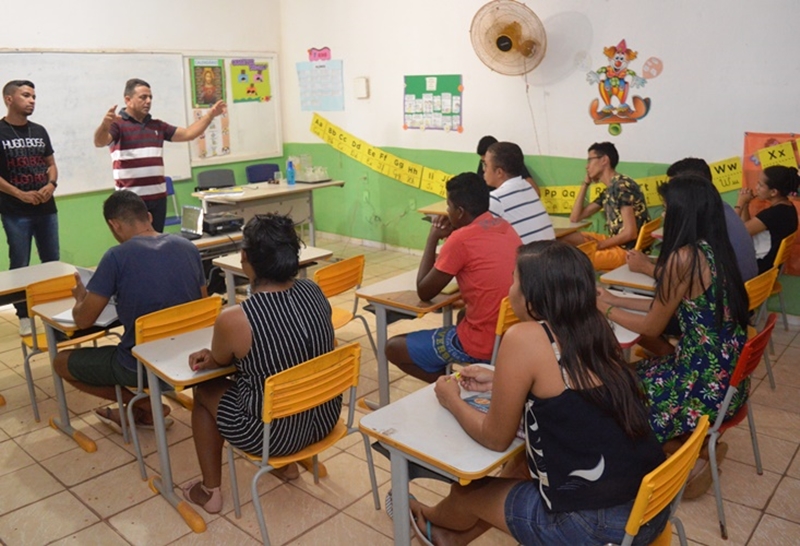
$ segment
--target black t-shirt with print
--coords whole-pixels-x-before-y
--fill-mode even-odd
[[[48,179],[46,158],[52,156],[54,152],[47,131],[40,125],[30,121],[22,126],[13,126],[4,119],[0,121],[0,176],[9,183],[23,191],[37,190],[47,185]],[[28,204],[4,192],[0,192],[0,213],[15,216],[38,216],[56,213],[56,206],[53,198],[44,203],[37,205]]]

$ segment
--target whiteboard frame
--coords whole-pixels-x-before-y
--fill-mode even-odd
[[[147,51],[128,49],[84,49],[62,48],[0,48],[0,55],[18,56],[33,55],[95,56],[99,58],[105,56],[127,56],[143,58],[153,56],[180,62],[180,77],[184,77],[185,71],[182,59],[183,52],[166,50],[158,51]],[[86,154],[91,157],[95,156],[99,159],[102,155],[105,159],[107,175],[94,177],[98,180],[107,180],[108,184],[101,187],[81,187],[75,191],[71,191],[71,185],[66,183],[59,193],[63,196],[80,195],[114,190],[111,160],[106,147],[96,148],[91,142],[94,132],[108,106],[103,104],[96,114],[97,125],[93,123],[92,133],[86,135],[87,149]],[[180,172],[167,173],[177,180],[188,180],[193,179],[191,159],[191,151],[188,144],[182,143],[170,144],[170,151],[164,156],[167,161],[174,160],[179,156],[185,156],[185,160],[181,159],[181,165],[187,169],[185,173],[181,170]],[[179,126],[186,124],[185,89],[181,101],[184,107],[169,116],[179,118],[171,120]],[[124,85],[124,80],[115,83],[120,87],[113,96],[108,96],[108,104],[122,103],[121,90]],[[58,161],[65,156],[58,156],[64,149],[54,144],[56,151],[56,164],[60,166]],[[53,125],[41,120],[44,126],[52,135]],[[9,78],[16,76],[8,73]],[[19,73],[16,77],[25,77]],[[59,137],[55,136],[56,143]]]
[[[229,61],[241,58],[256,58],[265,59],[271,64],[270,69],[272,100],[276,101],[275,111],[277,116],[275,120],[277,141],[275,150],[269,150],[260,153],[238,154],[233,153],[223,156],[216,156],[205,159],[196,158],[191,148],[191,142],[189,151],[191,168],[220,165],[264,159],[283,158],[282,117],[280,91],[280,66],[277,52],[236,51],[232,52],[193,51],[183,53],[184,87],[186,98],[186,113],[187,123],[191,122],[193,107],[191,80],[192,76],[188,68],[190,58],[208,58],[223,59],[225,63],[225,81],[228,106],[232,105],[232,85],[228,68]]]

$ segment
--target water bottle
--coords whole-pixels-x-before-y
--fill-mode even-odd
[[[295,169],[292,161],[290,160],[287,165],[287,181],[288,185],[294,185],[295,183]]]

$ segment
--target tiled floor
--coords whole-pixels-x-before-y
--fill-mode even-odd
[[[25,386],[16,320],[10,307],[0,309],[0,392],[8,403],[0,409],[0,540],[6,544],[96,544],[100,545],[131,544],[256,544],[261,540],[248,489],[254,467],[237,460],[243,508],[241,520],[234,517],[227,470],[223,469],[224,510],[214,517],[198,509],[209,525],[206,533],[193,534],[178,515],[140,479],[131,447],[96,419],[91,410],[105,403],[68,388],[68,400],[75,426],[97,441],[98,451],[90,455],[46,423],[56,412],[49,362],[44,354],[32,360],[42,422],[34,422]],[[730,537],[726,542],[719,536],[713,492],[683,504],[679,512],[692,544],[800,545],[800,326],[796,316],[789,333],[776,328],[773,364],[778,388],[772,392],[761,368],[757,373],[752,398],[765,471],[761,477],[756,474],[746,423],[726,434],[725,440],[731,445],[721,478]],[[352,434],[323,455],[330,476],[315,485],[312,476],[305,471],[297,481],[285,483],[269,475],[261,479],[261,498],[273,544],[392,544],[392,525],[385,513],[374,511],[360,436]],[[416,267],[418,256],[366,247],[320,237],[316,245],[334,250],[334,257],[367,254],[366,285]],[[175,482],[181,484],[200,475],[191,436],[189,411],[174,407],[175,424],[168,432]],[[360,395],[377,391],[377,366],[361,324],[355,322],[337,333],[341,340],[357,340],[364,346]],[[442,483],[423,480],[413,482],[412,493],[424,502],[434,503],[448,490]],[[392,368],[391,392],[394,400],[423,385]],[[414,321],[402,321],[390,326],[390,335],[440,324],[439,314]],[[158,463],[152,433],[143,430],[141,437],[149,474],[157,473]],[[475,542],[484,545],[515,545],[515,541],[496,530]],[[388,463],[377,456],[381,500],[389,487]],[[339,296],[334,303],[346,306],[353,296]]]

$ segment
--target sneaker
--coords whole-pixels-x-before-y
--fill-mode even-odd
[[[26,336],[31,335],[32,331],[31,326],[31,319],[26,317],[27,318],[19,318],[19,332],[20,336]]]

